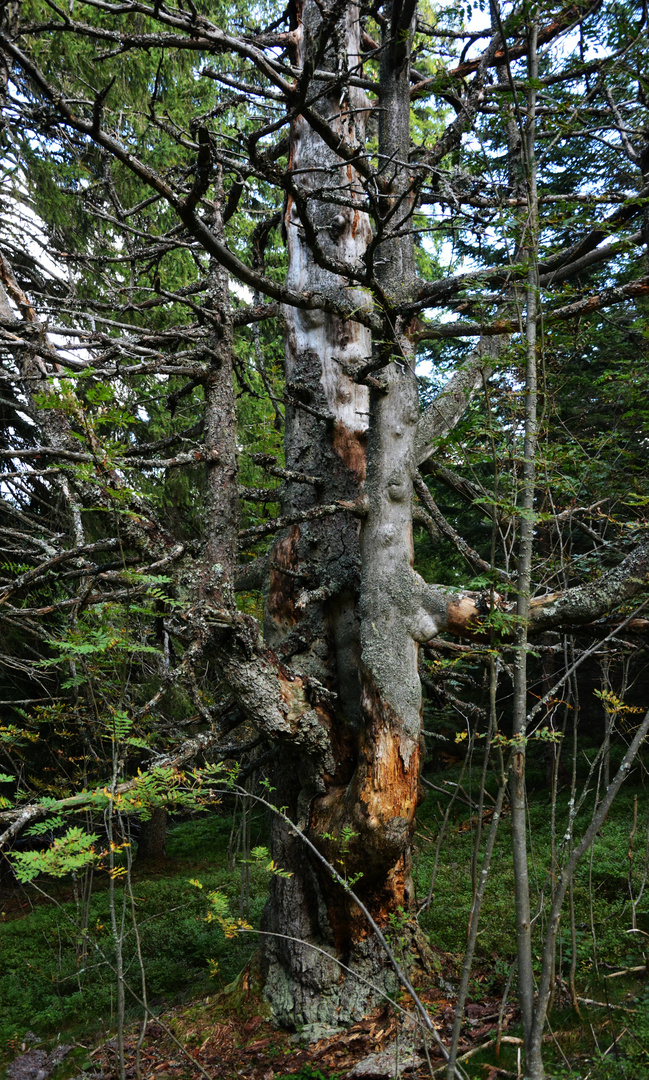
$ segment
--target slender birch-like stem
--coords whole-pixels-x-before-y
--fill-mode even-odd
[[[527,682],[527,639],[534,526],[535,461],[537,444],[537,337],[538,281],[537,253],[538,243],[538,204],[534,145],[536,96],[535,83],[538,73],[537,44],[537,25],[535,20],[530,29],[528,56],[528,74],[530,82],[527,104],[527,121],[525,131],[525,160],[528,206],[524,249],[528,260],[525,329],[526,355],[525,388],[525,428],[522,476],[520,536],[518,568],[517,621],[515,638],[513,721],[512,735],[515,741],[511,787],[513,860],[514,864],[519,993],[524,1031],[526,1058],[529,1051],[534,1009],[534,979],[532,962],[530,901],[526,829],[525,758]]]
[[[113,741],[113,772],[110,801],[106,812],[109,870],[109,908],[111,932],[115,949],[115,961],[117,1021],[116,1049],[117,1053],[117,1070],[118,1080],[125,1080],[124,1031],[125,1002],[123,956],[123,919],[121,927],[118,923],[115,892],[115,873],[114,802],[118,776],[119,763],[116,742]]]

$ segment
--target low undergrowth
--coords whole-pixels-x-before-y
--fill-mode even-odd
[[[0,935],[0,1046],[18,1045],[27,1031],[46,1036],[63,1031],[66,1037],[107,1037],[115,1022],[114,960],[115,952],[111,934],[106,875],[96,875],[87,911],[68,880],[38,889],[34,885],[5,890]],[[225,895],[233,913],[239,914],[241,895],[241,869],[227,867],[227,849],[232,820],[217,815],[177,824],[170,829],[167,843],[168,859],[161,866],[133,871],[133,895],[149,1004],[156,1010],[168,1003],[215,992],[231,981],[246,963],[257,942],[249,934],[226,939],[219,923],[206,921],[207,893],[213,890]],[[142,989],[128,894],[118,891],[119,914],[124,910],[124,950],[127,982],[140,998]],[[250,895],[246,915],[252,927],[258,925],[267,894],[268,877],[259,866],[252,865]],[[200,881],[202,890],[189,882]]]
[[[574,915],[577,956],[576,979],[585,996],[613,969],[642,965],[649,942],[649,890],[645,890],[635,912],[636,926],[634,930],[631,891],[637,896],[643,875],[646,833],[646,809],[643,836],[636,827],[635,864],[630,870],[630,833],[633,825],[634,801],[639,795],[646,807],[646,792],[629,789],[621,791],[589,853],[577,868],[574,884]],[[432,900],[420,916],[421,924],[436,947],[461,964],[473,894],[470,869],[477,823],[476,814],[463,802],[458,802],[456,813],[449,818],[437,868]],[[502,989],[517,952],[513,903],[514,879],[506,808],[494,851],[481,917],[476,988]],[[531,844],[530,877],[537,909],[550,893],[552,860],[548,797],[541,792],[530,796],[529,813]],[[415,883],[420,905],[427,898],[432,877],[440,822],[449,798],[432,793],[421,808],[416,839]],[[572,957],[572,939],[568,901],[566,899],[559,937],[556,976],[567,977]],[[555,850],[559,855],[567,818],[568,793],[558,796]],[[539,953],[545,926],[542,912],[535,925]],[[490,824],[488,799],[482,830],[483,844]],[[453,791],[459,774],[445,775],[448,791]]]
[[[552,1077],[597,1080],[649,1080],[649,987],[642,969],[649,952],[649,893],[646,888],[637,903],[646,871],[647,848],[647,795],[644,788],[627,786],[619,794],[591,849],[576,870],[573,892],[573,926],[566,897],[558,939],[554,1001],[546,1043],[546,1056]],[[420,922],[435,947],[444,955],[446,976],[454,986],[459,980],[466,942],[466,929],[473,898],[471,863],[478,823],[469,779],[455,767],[432,778],[439,791],[431,790],[420,810],[416,840],[415,883],[420,906],[428,899],[434,874],[433,898],[420,915]],[[516,1001],[515,958],[514,876],[506,807],[496,842],[482,911],[470,1000],[502,995],[514,968],[507,999]],[[550,796],[541,778],[529,795],[530,873],[533,909],[537,911],[535,963],[540,972],[542,938],[545,932],[543,901],[547,904],[551,889],[553,860]],[[491,1052],[476,1056],[467,1075],[484,1077],[487,1064],[517,1071],[517,1062],[512,1050],[503,1049],[503,1062],[497,1062]],[[554,837],[555,860],[563,857],[562,844],[568,818],[568,791],[557,797]],[[482,846],[491,823],[489,808],[497,789],[491,777],[482,828]],[[456,796],[447,821],[435,871],[435,855],[443,819],[454,792]],[[589,821],[589,796],[577,821],[577,838]],[[569,987],[575,942],[574,980],[576,1003],[571,998]]]
[[[623,790],[576,876],[574,888],[574,936],[566,903],[557,950],[555,999],[546,1046],[551,1076],[568,1080],[649,1080],[649,988],[642,970],[649,933],[649,894],[636,903],[634,928],[632,907],[642,876],[646,836],[637,828],[634,848],[629,841],[637,797],[647,805],[643,789]],[[249,894],[242,893],[242,858],[231,859],[232,819],[223,813],[174,824],[168,834],[168,859],[155,867],[133,871],[133,896],[149,1003],[156,1013],[185,1002],[210,1000],[243,970],[258,943],[254,933],[226,935],[218,920],[207,921],[207,892],[216,891],[223,897],[234,923],[242,914],[253,928],[259,925],[270,879],[260,862],[248,862]],[[34,885],[5,889],[0,929],[0,1040],[6,1062],[17,1052],[29,1030],[41,1038],[102,1042],[115,1028],[114,957],[106,876],[97,875],[82,926],[81,881],[52,882],[42,893]],[[470,867],[477,823],[472,794],[463,780],[463,794],[449,814],[440,851],[431,900],[419,917],[438,959],[434,972],[421,976],[424,987],[444,996],[444,1007],[451,1009],[461,967],[472,895]],[[496,844],[483,911],[470,1000],[499,1005],[515,958],[512,865],[506,814]],[[460,774],[451,770],[433,777],[436,786],[421,809],[416,840],[415,879],[420,905],[429,893],[441,823]],[[539,901],[550,889],[551,841],[548,797],[542,786],[530,795],[533,881]],[[498,1061],[490,1048],[477,1053],[466,1065],[470,1078],[489,1076],[487,1067],[517,1073],[516,1046],[504,1044]],[[124,909],[126,978],[137,995],[142,993],[129,902]],[[274,1074],[318,1080],[335,1074],[301,1058],[298,1071]],[[557,804],[555,834],[559,848],[567,814],[567,794],[561,794]],[[574,938],[576,945],[575,981],[578,1015],[568,993]],[[199,1045],[208,1034],[198,1013],[191,1045]],[[515,976],[509,987],[510,1034],[518,1034],[511,1009],[516,999]],[[253,843],[263,841],[264,825],[260,816],[253,829]],[[619,979],[607,977],[626,968],[637,970]],[[544,928],[540,915],[536,928],[539,943]],[[483,839],[490,825],[488,811],[483,822]],[[225,1002],[235,1016],[241,1011],[235,1004]]]

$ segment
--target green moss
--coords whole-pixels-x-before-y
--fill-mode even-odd
[[[168,835],[169,873],[163,877],[134,874],[133,890],[149,1000],[157,1010],[165,1003],[216,991],[235,979],[256,947],[256,936],[247,933],[227,941],[217,922],[205,922],[208,890],[220,890],[229,900],[231,913],[238,917],[241,884],[240,869],[228,870],[225,857],[231,821],[227,818],[207,817],[175,826]],[[43,1035],[58,1031],[103,1033],[114,1025],[114,979],[111,970],[115,952],[110,932],[109,899],[105,881],[98,879],[88,914],[87,947],[84,954],[76,904],[72,899],[59,899],[55,905],[39,900],[27,915],[0,925],[0,1045],[22,1037],[28,1029]],[[268,875],[252,865],[249,922],[258,926],[267,895]],[[137,994],[141,993],[134,935],[127,902],[124,947],[127,979]],[[189,877],[200,878],[203,890],[189,885]],[[122,896],[120,884],[117,896],[121,911]],[[24,894],[38,901],[33,889]]]

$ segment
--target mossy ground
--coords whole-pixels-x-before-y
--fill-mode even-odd
[[[227,896],[233,917],[240,914],[241,867],[228,868],[227,853],[232,821],[223,813],[174,824],[169,831],[167,861],[156,868],[134,872],[134,893],[149,1001],[190,1052],[215,1076],[302,1076],[336,1076],[389,1035],[389,1026],[362,1029],[312,1050],[274,1029],[248,963],[258,941],[250,932],[227,940],[217,922],[206,922],[206,891],[215,888]],[[581,1018],[575,1014],[566,991],[572,945],[566,906],[557,955],[557,990],[546,1047],[550,1076],[607,1080],[649,1080],[649,984],[642,974],[608,980],[613,970],[642,965],[649,926],[649,894],[637,905],[637,933],[630,933],[629,840],[636,796],[641,807],[634,845],[634,889],[641,882],[646,836],[646,792],[632,786],[622,792],[595,842],[592,855],[577,870],[574,892],[577,951],[576,987],[579,996],[602,1004],[580,1003]],[[32,887],[10,889],[4,893],[0,946],[0,1044],[5,1064],[20,1050],[26,1031],[35,1032],[47,1047],[58,1040],[83,1043],[86,1054],[105,1045],[115,1027],[115,1005],[107,884],[98,876],[90,906],[90,948],[84,964],[79,963],[80,936],[77,909],[69,880],[49,883],[50,901]],[[435,961],[428,973],[420,972],[421,990],[443,1035],[450,1019],[466,937],[466,922],[472,898],[470,868],[476,826],[475,813],[461,801],[451,813],[439,860],[432,904],[421,914],[421,925],[433,944]],[[495,1037],[498,1009],[515,951],[512,868],[506,817],[495,848],[470,993],[476,1016],[469,1015],[463,1035],[464,1051]],[[415,874],[420,901],[428,893],[440,820],[449,797],[433,790],[421,809],[416,841]],[[548,792],[541,783],[530,792],[533,888],[548,892],[550,859],[550,809]],[[157,1077],[199,1077],[191,1062],[152,1023],[143,1052]],[[497,1062],[492,1049],[475,1054],[466,1065],[470,1078],[516,1074],[517,1044],[504,1044]],[[252,865],[249,918],[254,927],[259,924],[269,882],[261,866]],[[126,911],[127,978],[138,994],[142,988]],[[565,829],[568,796],[559,796],[556,825],[558,843]],[[515,987],[505,1014],[509,1038],[520,1036],[513,1006]],[[450,791],[458,780],[457,770],[436,775],[435,784]],[[96,1051],[109,1070],[110,1046]],[[256,822],[257,842],[264,842],[262,817]],[[71,1076],[65,1063],[56,1080]],[[189,883],[200,879],[202,891]],[[465,777],[463,788],[473,800]],[[78,1074],[81,1063],[70,1059]]]
[[[32,886],[4,890],[0,929],[0,1047],[19,1045],[27,1030],[46,1037],[61,1033],[62,1039],[107,1037],[115,1025],[115,992],[109,966],[115,957],[110,928],[107,876],[96,875],[89,912],[87,951],[83,957],[79,913],[69,880],[48,882],[40,892]],[[177,824],[168,831],[168,859],[154,868],[134,869],[133,884],[138,929],[145,969],[148,1000],[156,1010],[166,1004],[216,992],[237,977],[257,944],[250,934],[227,940],[217,923],[205,922],[208,890],[218,890],[228,897],[233,912],[240,913],[241,870],[227,868],[227,850],[232,820],[215,815]],[[129,901],[126,897],[124,946],[128,982],[141,997],[141,980],[136,959]],[[269,886],[266,873],[252,865],[249,922],[258,926]],[[122,884],[118,883],[118,906],[121,914]],[[190,879],[200,880],[203,890],[190,884]]]

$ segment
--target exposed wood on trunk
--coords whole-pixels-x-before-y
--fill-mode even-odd
[[[360,598],[360,732],[352,775],[348,776],[351,761],[313,806],[311,825],[330,861],[344,865],[346,873],[362,875],[355,887],[381,922],[398,909],[408,910],[411,904],[410,839],[418,795],[420,740],[421,689],[417,672],[417,650],[420,580],[412,568],[412,504],[415,463],[413,449],[418,413],[417,394],[408,329],[387,316],[378,354],[392,355],[379,387],[371,390],[367,473],[364,496],[367,513],[361,532],[362,572]],[[409,20],[397,6],[382,68],[382,91],[393,107],[398,102],[404,120],[396,129],[383,125],[379,143],[391,176],[393,195],[385,200],[385,219],[379,251],[382,262],[381,280],[384,294],[397,298],[408,285],[413,272],[412,236],[396,236],[409,212],[408,200],[402,198],[408,182],[399,163],[407,157],[408,126],[402,99],[408,93]],[[352,965],[362,969],[368,942],[364,921],[340,895],[335,909],[333,895],[328,905],[339,946],[345,943]],[[384,977],[375,968],[373,981]]]
[[[616,567],[603,573],[593,582],[530,600],[528,633],[535,636],[556,628],[587,626],[613,611],[622,604],[641,593],[649,580],[649,544],[641,544]],[[480,623],[489,610],[488,594],[468,590],[459,590],[422,583],[422,603],[439,631],[443,630],[458,636],[479,638],[484,632]],[[504,612],[514,613],[514,606],[496,593],[495,602],[498,608]]]
[[[265,622],[266,639],[296,668],[331,692],[326,704],[318,705],[329,734],[332,757],[323,756],[312,774],[291,754],[277,779],[280,799],[317,839],[321,831],[317,813],[309,810],[313,797],[334,798],[348,781],[358,755],[358,727],[360,714],[358,589],[360,560],[357,519],[347,514],[305,521],[278,539],[271,553]],[[324,312],[284,309],[286,386],[285,435],[286,478],[281,497],[284,515],[306,512],[317,506],[358,500],[366,470],[369,391],[351,376],[368,362],[371,352],[370,334],[358,321],[343,321]],[[362,291],[345,289],[342,280],[323,266],[306,239],[310,228],[324,257],[358,267],[371,235],[367,215],[353,206],[362,195],[355,172],[326,145],[303,115],[292,123],[290,159],[298,199],[289,195],[285,221],[289,261],[287,284],[293,290],[313,289],[334,299],[344,296],[366,309],[369,301]],[[313,999],[312,986],[324,987],[332,1016],[359,1015],[367,999],[358,984],[341,979],[340,970],[316,952],[298,944],[268,939],[265,949],[267,991],[279,1016],[297,1024],[324,1018],[322,1002]],[[267,928],[281,931],[290,925],[292,936],[334,944],[338,909],[347,907],[338,893],[309,862],[281,823],[274,824],[272,848],[275,859],[294,873],[292,879],[274,879]],[[365,95],[356,85],[332,92],[316,79],[312,84],[322,90],[316,109],[349,147],[364,144]],[[336,31],[345,47],[341,54],[328,38],[320,66],[333,71],[356,64],[360,54],[359,9],[352,3],[344,7]],[[300,69],[319,42],[323,15],[312,0],[295,7],[295,25],[291,35],[294,67]],[[291,479],[297,473],[326,478],[317,488]]]

